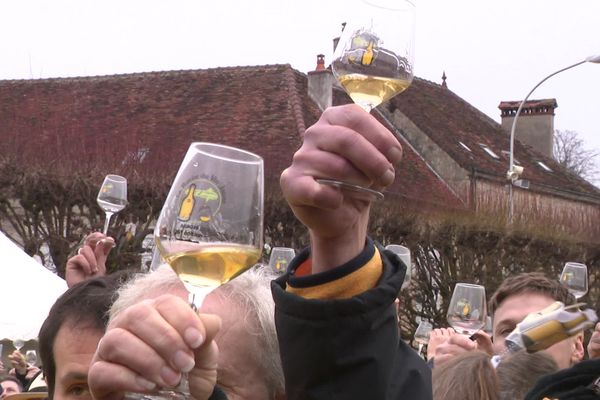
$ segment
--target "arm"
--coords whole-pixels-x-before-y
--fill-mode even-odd
[[[422,360],[399,339],[394,302],[403,282],[405,268],[368,240],[366,236],[370,205],[368,201],[358,200],[335,188],[319,184],[315,178],[335,179],[381,190],[394,180],[394,165],[400,161],[402,150],[396,138],[373,117],[354,105],[327,109],[319,121],[306,131],[303,144],[294,157],[293,164],[280,176],[284,195],[298,219],[310,230],[311,247],[294,260],[290,267],[292,275],[279,278],[272,286],[276,306],[275,317],[288,399],[393,399],[398,398],[431,399],[430,371]],[[374,260],[381,268],[374,285],[348,298],[330,297],[309,299],[291,292],[291,285],[302,288],[346,281],[364,265],[372,265]],[[304,277],[295,274],[299,264],[310,257],[312,264],[311,275]]]

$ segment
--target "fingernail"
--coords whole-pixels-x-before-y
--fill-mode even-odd
[[[146,390],[150,391],[155,389],[157,385],[154,383],[138,375],[137,377],[136,375],[136,381],[139,386],[144,390]]]
[[[204,339],[201,333],[198,329],[191,327],[184,332],[184,338],[186,342],[191,348],[195,349],[199,347],[203,344]]]
[[[179,382],[181,378],[181,374],[178,372],[167,366],[163,366],[161,369],[160,375],[163,380],[167,385],[172,386],[176,386]]]
[[[175,353],[173,360],[173,364],[182,372],[188,372],[192,370],[195,364],[194,358],[184,352],[180,350]]]
[[[394,182],[395,176],[395,172],[394,172],[393,168],[389,169],[388,169],[380,179],[379,181],[383,186],[387,186]]]
[[[402,157],[402,152],[399,148],[395,147],[393,147],[389,150],[388,154],[388,158],[393,165],[397,164],[401,161]]]

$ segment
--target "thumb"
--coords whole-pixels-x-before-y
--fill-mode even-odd
[[[214,339],[221,327],[221,320],[218,316],[209,314],[198,314],[203,323],[205,328],[206,337],[202,345],[194,351],[195,361],[195,366],[193,370],[188,373],[188,381],[190,393],[195,400],[208,399],[213,392],[217,377],[218,358],[219,352],[218,347]]]

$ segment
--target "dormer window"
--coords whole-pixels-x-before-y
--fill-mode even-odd
[[[487,145],[479,143],[481,147],[488,155],[497,160],[501,158],[490,148]]]
[[[459,145],[466,150],[470,152],[472,152],[472,151],[467,145],[460,141],[459,140]]]
[[[541,161],[537,161],[537,163],[541,168],[547,172],[553,172],[553,170],[544,163]]]

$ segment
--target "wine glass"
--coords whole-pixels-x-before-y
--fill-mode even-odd
[[[404,289],[409,286],[412,274],[412,270],[411,255],[410,249],[404,246],[395,244],[390,244],[385,247],[385,249],[391,251],[397,255],[403,262],[407,268],[405,277],[401,289]]]
[[[261,255],[263,246],[263,224],[264,174],[263,159],[257,155],[237,148],[212,143],[196,142],[191,144],[177,173],[155,227],[154,236],[158,251],[179,277],[189,292],[189,303],[195,309],[200,307],[205,297],[214,289],[239,275],[257,263]],[[171,398],[186,398],[188,380],[184,377],[176,389],[160,391],[161,395]]]
[[[560,277],[560,281],[564,286],[568,288],[569,292],[573,294],[576,299],[583,297],[588,292],[588,276],[587,267],[585,264],[574,262],[567,262],[564,267]]]
[[[288,266],[291,261],[295,256],[295,250],[291,248],[283,247],[274,247],[271,251],[269,262],[269,266],[272,271],[278,274],[282,274],[286,272]]]
[[[485,326],[487,313],[486,308],[486,303],[485,288],[479,285],[464,283],[456,283],[448,310],[447,315],[447,320],[450,326],[458,333],[470,336]]]
[[[35,365],[37,362],[37,354],[35,350],[29,350],[26,352],[25,359],[28,365],[35,366]]]
[[[25,346],[24,340],[20,339],[14,339],[12,343],[16,350],[20,352],[20,349],[24,347],[24,344]]]
[[[413,69],[415,6],[411,0],[364,0],[358,3],[355,14],[357,17],[346,24],[334,52],[332,66],[333,75],[355,103],[368,112],[380,104],[407,89],[413,80]],[[383,198],[383,194],[377,191],[348,183],[329,179],[319,179],[319,183],[333,185],[348,191],[356,197],[374,200]]]
[[[232,279],[257,263],[262,251],[264,167],[262,158],[252,153],[232,147],[209,143],[197,142],[191,144],[175,178],[155,227],[154,235],[157,247],[163,259],[173,268],[188,290],[196,299],[195,306],[201,305],[203,298],[215,288]]]
[[[123,176],[109,174],[105,177],[97,197],[97,202],[100,207],[106,214],[106,218],[103,230],[103,232],[106,236],[111,217],[125,208],[127,204],[127,181]]]
[[[414,336],[414,340],[418,345],[418,354],[421,355],[422,353],[423,346],[428,344],[429,340],[429,335],[433,328],[431,323],[425,320],[421,320],[415,332]]]

